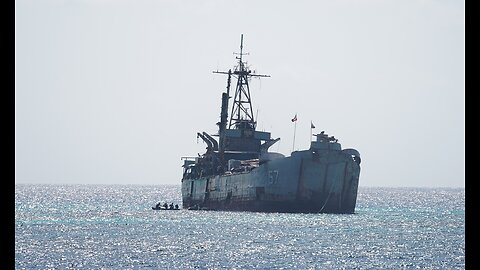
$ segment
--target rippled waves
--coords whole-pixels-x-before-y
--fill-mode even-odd
[[[241,269],[445,269],[465,269],[465,189],[391,188],[372,188],[360,187],[355,214],[349,215],[187,211],[155,211],[150,209],[158,200],[181,205],[180,186],[40,185],[15,185],[15,269]]]

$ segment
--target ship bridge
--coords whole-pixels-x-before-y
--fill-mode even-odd
[[[225,132],[225,146],[224,151],[251,151],[259,153],[262,149],[261,146],[263,141],[269,141],[271,140],[269,132],[265,132],[257,131],[250,129],[226,129]]]

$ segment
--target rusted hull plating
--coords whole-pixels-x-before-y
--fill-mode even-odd
[[[269,161],[248,172],[213,176],[194,179],[183,179],[182,184],[183,209],[195,209],[241,211],[272,212],[314,213],[342,213],[347,214],[354,213],[356,202],[360,170],[359,164],[347,153],[343,151],[330,151],[318,154],[311,150],[293,152],[292,156]]]

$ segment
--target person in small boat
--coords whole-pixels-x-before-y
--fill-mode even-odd
[[[155,206],[155,208],[158,208],[156,209],[160,208],[161,202],[158,202]]]
[[[174,209],[174,206],[172,202],[169,206],[169,209],[172,210]]]
[[[178,210],[179,208],[178,204],[175,204],[175,209]]]
[[[163,205],[164,209],[168,209],[168,205],[166,201]]]

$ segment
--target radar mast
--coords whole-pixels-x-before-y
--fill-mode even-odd
[[[243,33],[241,35],[240,53],[233,53],[237,55],[238,63],[233,72],[224,72],[214,71],[214,73],[228,74],[230,82],[230,76],[233,76],[237,78],[235,93],[230,116],[231,115],[228,127],[228,129],[248,129],[255,130],[256,126],[251,99],[249,87],[249,79],[252,77],[271,77],[267,75],[252,74],[252,71],[248,69],[245,62],[243,62],[243,55],[249,55],[243,52]],[[229,91],[229,83],[227,89],[227,94]]]

